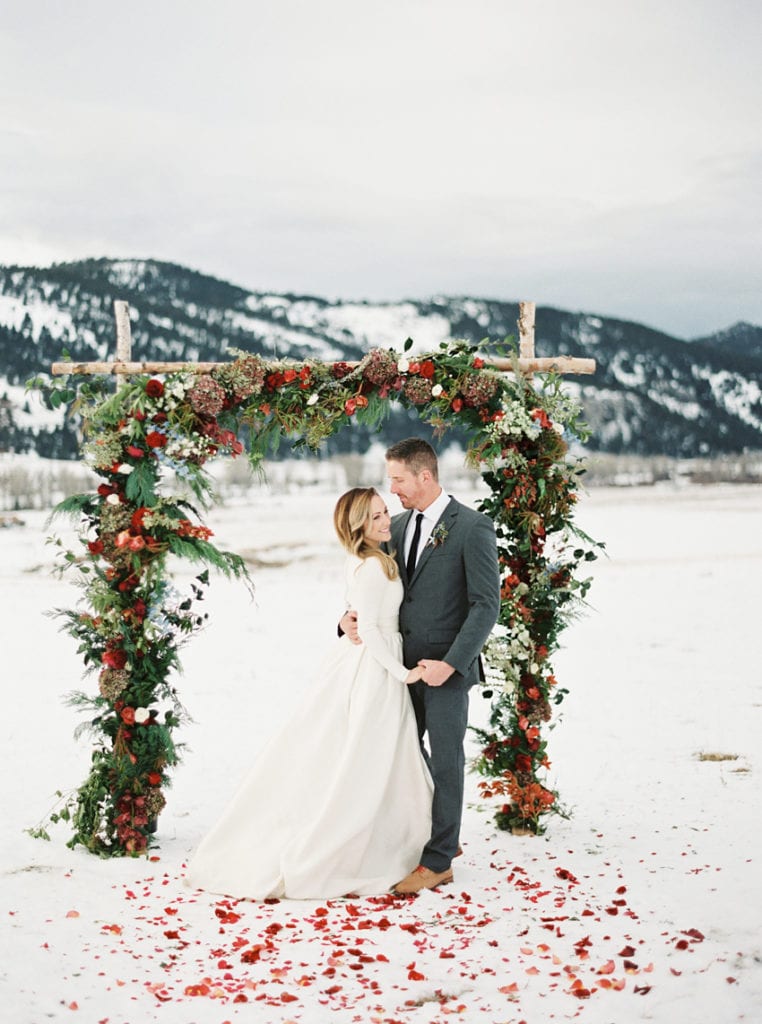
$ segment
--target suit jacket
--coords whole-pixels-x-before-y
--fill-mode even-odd
[[[395,551],[405,592],[399,615],[406,665],[413,666],[422,658],[443,660],[455,668],[456,674],[468,687],[477,681],[479,673],[479,654],[498,616],[500,605],[499,571],[494,527],[491,519],[451,498],[432,533],[432,538],[420,553],[412,578],[408,579],[404,561],[403,546],[405,531],[413,510],[394,516],[391,527],[391,544]],[[447,535],[437,544],[432,543],[435,533],[445,531]]]

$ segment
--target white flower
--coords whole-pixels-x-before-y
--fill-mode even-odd
[[[135,709],[135,722],[138,724],[144,724],[151,718],[150,713],[148,709],[144,707],[139,707]]]
[[[319,401],[319,397],[317,392],[311,394],[306,404],[308,406],[313,406]]]
[[[557,422],[553,422],[552,426],[555,432],[559,434],[559,435],[563,435],[565,429],[563,424]]]
[[[118,495],[112,493],[107,496],[105,500],[107,504],[113,505],[117,505],[121,503]]]
[[[121,463],[117,468],[117,472],[124,475],[128,475],[133,471],[133,467],[125,463]]]
[[[404,373],[408,371],[410,364],[408,359],[404,356],[399,359],[397,363],[397,368],[400,373]]]
[[[431,395],[435,398],[440,396],[443,392],[443,387],[439,384],[435,384],[432,388]]]

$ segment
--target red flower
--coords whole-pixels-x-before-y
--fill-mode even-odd
[[[137,410],[132,413],[133,418],[139,422],[144,421],[146,417],[145,413],[139,410]]]
[[[102,540],[98,539],[98,540],[88,542],[88,548],[91,554],[96,555],[102,553],[104,549],[104,545]]]
[[[144,527],[143,521],[146,514],[149,511],[147,507],[141,506],[132,514],[131,521],[131,529],[137,533],[142,531]]]
[[[283,378],[285,383],[290,383],[297,378],[297,373],[295,369],[291,368],[285,370],[283,374]]]
[[[358,395],[356,398],[356,406],[359,408],[364,408],[368,406],[368,399],[363,395]]]
[[[475,357],[472,364],[474,369],[481,369],[485,365],[483,359],[479,357]]]
[[[148,774],[147,779],[149,785],[156,786],[160,785],[161,781],[161,777],[160,773],[153,772]]]
[[[110,485],[106,484],[102,484],[98,486],[97,491],[98,495],[105,497],[113,493],[116,493],[116,488]]]
[[[421,376],[430,379],[434,377],[435,371],[435,363],[431,360],[425,360],[420,366],[419,372]]]
[[[349,398],[345,403],[344,410],[347,416],[353,415],[356,410],[357,404],[357,399],[353,398]]]
[[[131,725],[135,724],[135,710],[132,706],[127,706],[122,709],[121,714],[122,721],[127,725]]]
[[[528,754],[518,754],[516,757],[516,771],[526,772],[530,771],[532,766],[532,761]]]
[[[144,450],[136,446],[132,445],[128,445],[125,449],[126,454],[127,454],[134,458],[142,458],[145,454]]]
[[[103,664],[109,668],[116,669],[123,669],[127,662],[127,655],[125,651],[121,649],[117,649],[104,652],[101,659]]]
[[[164,394],[164,386],[162,382],[157,379],[153,378],[146,383],[146,394],[150,397],[157,398]]]
[[[155,449],[165,446],[167,442],[167,438],[166,435],[158,431],[151,431],[146,435],[145,440],[148,446]]]
[[[341,379],[350,373],[352,369],[347,362],[341,361],[333,364],[332,370],[333,376],[337,379]]]
[[[453,411],[457,413],[460,412],[463,406],[463,401],[459,398],[455,398],[451,403],[451,407]]]
[[[144,619],[147,611],[147,607],[145,603],[141,598],[135,601],[132,609],[135,615],[139,619]]]
[[[545,411],[539,408],[535,408],[530,413],[531,417],[540,423],[541,427],[545,429],[551,429],[552,424]]]

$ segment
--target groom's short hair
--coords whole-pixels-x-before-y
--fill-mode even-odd
[[[429,470],[434,480],[438,482],[438,462],[436,453],[428,442],[420,438],[411,437],[398,442],[388,448],[385,454],[385,459],[403,462],[415,475],[425,469]]]

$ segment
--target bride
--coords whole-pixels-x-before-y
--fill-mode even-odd
[[[390,516],[382,498],[373,488],[355,488],[340,496],[333,515],[336,532],[348,554],[344,570],[347,607],[356,609],[361,645],[342,635],[322,663],[314,690],[289,724],[267,744],[219,822],[203,840],[189,863],[185,884],[233,897],[314,899],[383,893],[414,868],[431,831],[432,783],[420,749],[413,709],[405,686],[422,678],[421,668],[407,669],[402,662],[402,641],[398,629],[398,610],[404,594],[395,559],[380,548],[390,540]]]

